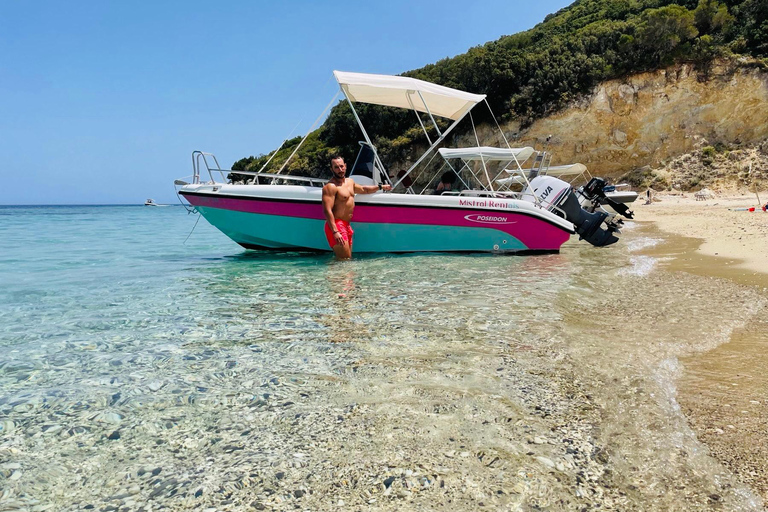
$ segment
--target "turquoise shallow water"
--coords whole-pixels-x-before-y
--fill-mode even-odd
[[[709,455],[691,432],[676,403],[675,382],[682,370],[677,358],[719,345],[754,313],[765,297],[727,282],[667,273],[656,260],[637,253],[661,241],[630,224],[620,244],[600,250],[572,239],[559,254],[532,257],[428,254],[367,256],[337,263],[328,255],[248,253],[201,220],[187,240],[198,218],[180,207],[70,206],[0,208],[0,510],[151,510],[319,509],[372,507],[386,510],[430,508],[436,502],[460,511],[486,506],[565,510],[598,504],[607,509],[708,509],[715,503],[728,509],[759,510],[760,501]]]

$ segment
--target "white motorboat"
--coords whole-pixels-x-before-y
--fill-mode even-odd
[[[529,180],[539,176],[550,176],[569,182],[570,184],[583,183],[580,187],[576,188],[576,193],[579,197],[580,204],[588,211],[604,210],[611,216],[621,215],[632,219],[633,215],[628,206],[636,200],[638,196],[637,192],[631,190],[628,184],[609,185],[600,179],[592,176],[585,165],[578,163],[555,166],[548,166],[549,154],[544,152],[542,157],[538,157],[527,171],[527,176]],[[525,185],[525,179],[518,175],[500,178],[497,182],[504,187],[509,187],[516,184]],[[585,188],[589,187],[593,179],[601,180],[600,185],[602,193],[597,195],[584,193]],[[514,170],[508,170],[507,173],[514,173]],[[624,207],[615,205],[626,205]]]
[[[146,200],[144,204],[145,206],[160,207],[166,207],[171,205],[165,204],[160,204],[156,203],[152,198]]]
[[[605,212],[587,212],[579,206],[577,196],[567,182],[543,175],[529,182],[523,194],[499,189],[489,174],[486,157],[492,154],[493,161],[514,163],[525,180],[521,164],[536,153],[532,148],[473,148],[439,149],[446,159],[463,155],[474,160],[484,170],[473,175],[476,183],[454,193],[438,195],[417,194],[411,181],[412,173],[442,144],[457,125],[478,103],[485,102],[485,96],[465,92],[407,77],[350,73],[335,71],[334,75],[353,112],[365,140],[349,175],[361,185],[390,183],[395,188],[402,186],[403,193],[382,192],[358,196],[352,223],[355,233],[355,252],[419,252],[423,251],[556,252],[573,233],[597,246],[608,245],[617,241],[617,226],[609,221]],[[324,232],[325,220],[321,203],[321,192],[326,180],[280,174],[285,165],[276,173],[223,170],[213,154],[194,151],[192,181],[176,180],[181,195],[214,226],[243,247],[261,249],[330,251]],[[426,152],[394,182],[389,176],[373,143],[354,108],[356,102],[413,109],[430,144]],[[432,141],[422,121],[422,114],[430,119],[438,136]],[[443,117],[453,122],[441,131],[433,116]],[[232,183],[229,177],[232,173],[249,178],[245,183]]]

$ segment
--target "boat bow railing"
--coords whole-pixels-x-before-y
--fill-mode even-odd
[[[269,173],[246,171],[241,171],[226,171],[245,176],[252,176],[253,178],[244,184],[279,185],[283,184],[306,185],[316,187],[322,187],[328,182],[325,179]]]
[[[212,183],[216,183],[216,179],[214,177],[214,172],[219,172],[222,182],[226,182],[225,172],[232,172],[228,170],[222,170],[215,156],[211,153],[196,150],[192,152],[193,170],[193,184],[200,184],[201,166],[201,161],[204,165]],[[209,163],[210,158],[216,166],[212,167]]]
[[[204,166],[207,173],[210,179],[210,183],[228,183],[228,174],[235,173],[238,175],[253,177],[246,183],[251,184],[287,184],[306,185],[314,187],[321,187],[325,184],[327,180],[316,178],[268,173],[250,171],[227,169],[222,169],[219,164],[214,154],[196,150],[192,152],[193,170],[192,183],[197,184],[201,183],[201,172]],[[216,176],[220,177],[220,181],[217,181]]]

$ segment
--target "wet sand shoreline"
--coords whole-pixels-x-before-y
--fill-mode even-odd
[[[764,500],[768,502],[768,443],[764,437],[768,428],[766,392],[768,388],[768,377],[763,370],[768,362],[768,307],[763,306],[747,325],[733,332],[729,342],[707,352],[681,359],[685,371],[678,382],[678,402],[696,435],[708,448],[713,456],[732,471],[740,481],[754,489]],[[666,269],[713,278],[724,278],[745,286],[768,290],[768,256],[765,249],[768,245],[768,213],[735,211],[739,207],[750,206],[757,201],[754,194],[695,203],[694,198],[666,197],[660,202],[635,208],[641,223],[652,222],[657,229],[673,235],[664,243],[645,252],[650,255],[663,258]]]
[[[652,221],[662,231],[689,238],[700,239],[693,248],[687,243],[683,249],[687,253],[684,261],[690,261],[688,268],[691,272],[728,278],[740,283],[768,287],[768,254],[766,250],[768,238],[768,214],[756,207],[757,200],[755,194],[723,197],[707,201],[696,201],[693,196],[660,196],[661,201],[649,205],[638,204],[633,208],[636,213],[636,219],[641,222]],[[749,207],[755,207],[754,213],[740,210]],[[760,198],[768,198],[768,192],[761,192]],[[719,259],[706,259],[709,257],[718,255]]]

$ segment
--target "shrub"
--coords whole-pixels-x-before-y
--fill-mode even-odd
[[[702,158],[702,162],[706,165],[711,165],[717,152],[714,146],[706,146],[701,150]]]

